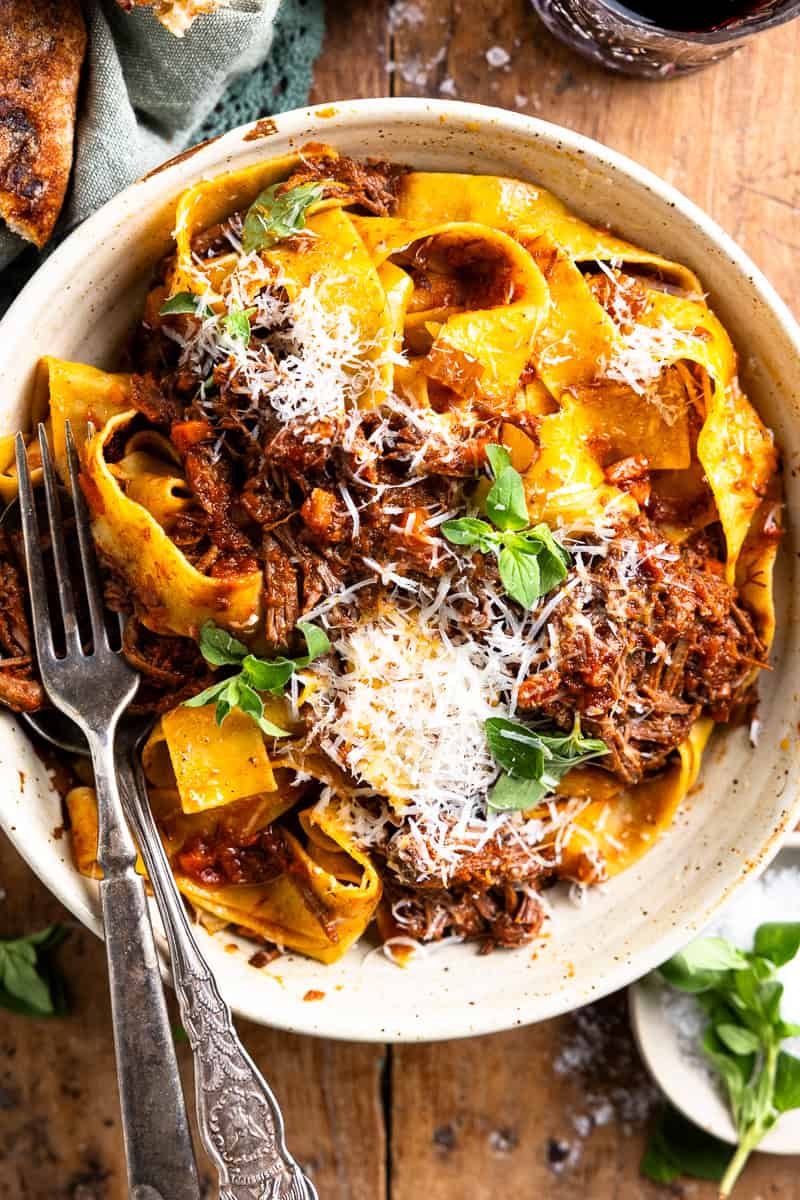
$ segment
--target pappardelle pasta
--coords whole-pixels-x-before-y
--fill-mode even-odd
[[[780,533],[778,463],[772,437],[738,386],[735,350],[691,270],[588,225],[536,184],[492,176],[418,172],[383,162],[360,163],[313,144],[299,152],[197,183],[177,199],[173,251],[159,266],[123,372],[46,358],[40,366],[50,445],[63,471],[67,420],[75,435],[110,607],[128,613],[123,650],[142,676],[134,707],[154,717],[143,759],[151,803],[180,889],[210,927],[233,926],[259,940],[333,963],[375,922],[379,938],[391,949],[453,937],[513,948],[536,938],[543,919],[542,887],[557,879],[586,888],[621,872],[654,846],[694,782],[712,725],[753,715],[755,681],[773,639],[772,568]],[[22,712],[42,705],[14,539],[1,531],[0,700]],[[67,794],[77,868],[95,876],[96,813],[89,779]],[[16,495],[10,439],[0,439],[0,495]]]

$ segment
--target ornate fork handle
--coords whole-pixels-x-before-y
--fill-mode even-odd
[[[213,975],[196,944],[146,798],[145,782],[138,761],[123,753],[118,756],[119,785],[127,815],[144,860],[168,939],[174,983],[182,1018],[194,1055],[196,1104],[201,1138],[220,1175],[220,1200],[318,1200],[316,1191],[286,1148],[282,1115],[273,1094],[237,1036],[229,1008],[220,995]]]

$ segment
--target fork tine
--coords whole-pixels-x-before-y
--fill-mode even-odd
[[[56,575],[56,579],[67,651],[81,652],[81,643],[75,606],[74,594],[70,578],[60,501],[44,425],[39,422],[38,433],[41,453],[46,503]]]
[[[103,606],[93,542],[89,525],[89,516],[82,490],[79,483],[79,464],[70,422],[66,420],[65,425],[67,460],[84,581],[90,617],[95,653],[100,646],[109,646],[103,611]]]
[[[18,433],[15,440],[16,461],[19,489],[20,518],[23,537],[35,645],[40,664],[46,659],[55,659],[46,589],[44,567],[39,537],[39,530],[29,469],[25,441],[22,433]]]

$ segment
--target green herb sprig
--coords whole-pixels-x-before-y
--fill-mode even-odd
[[[205,660],[213,667],[230,666],[239,667],[238,671],[183,702],[188,707],[199,707],[216,702],[215,720],[219,727],[236,706],[253,719],[268,737],[286,737],[289,733],[266,718],[260,691],[280,695],[295,671],[305,668],[315,659],[328,652],[330,648],[329,639],[322,629],[310,623],[298,622],[297,627],[302,633],[307,645],[307,654],[296,658],[277,657],[271,660],[261,659],[251,654],[246,646],[209,620],[201,628],[199,646]]]
[[[256,306],[243,309],[234,306],[227,311],[222,319],[223,328],[230,338],[242,342],[245,347],[249,345],[251,338],[251,328],[250,319],[257,311]]]
[[[720,1177],[720,1198],[729,1196],[748,1158],[783,1112],[800,1107],[800,1060],[780,1049],[783,1039],[800,1035],[800,1025],[789,1024],[780,1017],[783,988],[776,970],[794,958],[800,948],[800,923],[764,923],[756,930],[752,952],[745,952],[721,937],[699,938],[660,967],[660,974],[667,983],[678,990],[695,995],[708,1020],[702,1040],[703,1051],[723,1081],[738,1136],[738,1145]],[[667,1173],[670,1157],[680,1165],[680,1151],[673,1150],[663,1131],[657,1142],[649,1146],[641,1169],[653,1179],[655,1172]]]
[[[193,293],[186,291],[176,294],[166,301],[159,310],[160,315],[190,314],[204,320],[215,317],[214,311]],[[224,331],[231,338],[242,342],[245,346],[249,345],[251,334],[250,318],[257,312],[256,307],[242,308],[237,306],[233,306],[220,316],[220,322]]]
[[[497,557],[500,577],[507,595],[529,610],[537,599],[549,592],[566,578],[570,556],[544,522],[531,528],[522,478],[512,465],[509,452],[501,445],[491,445],[486,448],[495,482],[485,498],[484,508],[488,521],[472,517],[450,520],[443,523],[441,532],[453,544],[478,547],[482,553],[494,553]]]
[[[213,310],[207,305],[202,302],[200,297],[189,291],[183,291],[172,296],[163,303],[159,311],[160,316],[189,314],[204,320],[214,316]]]
[[[602,740],[582,737],[579,718],[576,714],[572,731],[567,735],[542,732],[505,718],[489,718],[484,725],[491,753],[504,770],[488,795],[489,808],[499,811],[527,811],[555,790],[562,778],[574,767],[608,753],[608,748]]]
[[[321,184],[304,183],[278,194],[278,190],[283,184],[274,184],[262,191],[247,211],[243,228],[242,245],[245,252],[268,249],[280,240],[294,235],[305,227],[307,208],[322,198],[324,190]]]
[[[13,1012],[36,1017],[62,1016],[69,1012],[69,1007],[63,978],[53,959],[53,952],[66,936],[67,931],[62,925],[53,924],[35,933],[18,938],[0,940],[0,1007]]]

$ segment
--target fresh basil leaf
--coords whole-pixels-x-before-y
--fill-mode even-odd
[[[264,707],[263,702],[258,694],[243,681],[239,682],[239,706],[243,712],[252,717],[267,736],[278,737],[288,736],[288,732],[276,725],[264,716]]]
[[[761,1046],[761,1039],[751,1030],[732,1023],[721,1023],[715,1025],[714,1030],[719,1039],[727,1049],[738,1055],[747,1055],[757,1053]]]
[[[258,721],[263,715],[264,708],[262,699],[258,694],[246,681],[244,675],[238,680],[237,693],[237,700],[239,708],[246,714],[251,716]]]
[[[800,1059],[785,1052],[780,1052],[777,1061],[773,1101],[775,1109],[779,1112],[784,1112],[794,1109],[800,1108]]]
[[[490,525],[486,522],[476,518],[465,517],[446,521],[441,524],[441,533],[453,544],[470,546],[479,543],[484,539],[493,535],[493,531]]]
[[[284,186],[279,183],[266,188],[255,200],[246,214],[243,228],[242,245],[246,253],[269,248],[279,241],[295,234],[305,227],[307,208],[322,198],[324,190],[320,184],[304,183],[278,194],[278,189]]]
[[[249,345],[251,334],[251,326],[248,311],[235,308],[227,312],[223,319],[223,327],[227,335],[234,340],[242,342],[245,347]]]
[[[498,569],[505,592],[525,609],[532,609],[541,594],[539,565],[538,558],[525,553],[521,553],[512,546],[502,548],[498,560]]]
[[[732,1155],[730,1147],[691,1123],[671,1105],[666,1105],[662,1112],[646,1146],[639,1168],[643,1175],[656,1183],[673,1183],[681,1174],[702,1180],[720,1181]]]
[[[717,971],[746,969],[748,965],[747,957],[742,951],[723,938],[717,937],[701,937],[693,941],[681,952],[686,962],[696,969],[712,970]]]
[[[225,682],[225,686],[218,696],[215,713],[216,725],[221,726],[232,710],[239,704],[240,696],[241,675],[235,675],[228,678]]]
[[[228,680],[224,679],[210,686],[201,692],[183,702],[184,706],[189,707],[200,707],[209,703],[217,697],[227,688]]]
[[[488,718],[485,723],[485,730],[489,747],[495,759],[503,769],[518,777],[534,780],[540,780],[544,767],[544,754],[539,736],[522,724],[505,718]]]
[[[562,557],[554,554],[544,547],[538,557],[538,561],[540,576],[540,595],[545,595],[561,584],[567,576],[567,567]]]
[[[604,755],[609,752],[608,747],[601,739],[586,738],[581,735],[579,720],[576,716],[572,731],[567,735],[558,734],[554,735],[541,731],[537,731],[537,735],[543,747],[552,757],[569,759],[573,765],[592,757]]]
[[[263,716],[258,719],[258,724],[261,730],[266,736],[275,737],[284,737],[289,736],[289,731],[283,729],[272,722]]]
[[[512,461],[511,456],[507,448],[498,444],[490,444],[486,446],[486,456],[489,462],[493,476],[496,480],[504,470],[512,467]]]
[[[704,993],[717,986],[721,980],[722,972],[692,968],[687,966],[684,962],[682,954],[678,953],[669,960],[661,965],[658,970],[664,980],[671,986],[681,991],[692,994]]]
[[[297,621],[297,628],[301,631],[306,642],[307,654],[294,660],[295,665],[299,668],[305,668],[314,660],[330,652],[330,641],[324,630],[309,622]]]
[[[640,1167],[642,1174],[657,1183],[670,1184],[681,1175],[717,1182],[722,1179],[732,1155],[731,1147],[708,1134],[691,1123],[671,1106],[665,1106],[650,1136]]]
[[[243,671],[250,686],[258,690],[277,694],[281,693],[294,672],[295,664],[291,659],[279,658],[271,661],[259,659],[250,655],[243,661]]]
[[[30,956],[24,953],[25,946],[14,947],[6,944],[0,957],[0,982],[7,993],[24,1003],[36,1015],[52,1015],[52,1005],[48,986],[37,972],[35,951],[29,946]]]
[[[488,807],[495,811],[526,811],[536,806],[548,793],[548,788],[536,779],[514,777],[504,772],[500,776],[489,792],[487,798]]]
[[[498,475],[484,502],[485,511],[491,522],[499,529],[503,531],[511,530],[516,531],[524,529],[529,523],[529,519],[522,477],[513,467],[507,466]]]
[[[775,1025],[775,1035],[778,1040],[781,1040],[800,1036],[800,1024],[792,1023],[788,1023],[781,1020]]]
[[[569,553],[556,538],[550,528],[546,523],[542,522],[533,527],[526,536],[534,537],[539,540],[545,549],[554,557],[561,560],[565,566],[571,561]]]
[[[166,315],[189,314],[205,319],[214,315],[213,310],[203,303],[199,297],[188,291],[178,293],[166,300],[159,310],[159,315]]]
[[[800,922],[772,922],[763,924],[756,930],[754,940],[754,950],[757,955],[768,959],[778,967],[784,965],[796,956],[800,947]]]
[[[66,936],[66,930],[60,925],[53,925],[23,938],[0,940],[0,1008],[34,1017],[65,1015],[69,1010],[64,981],[52,956],[53,952]]]
[[[748,1085],[752,1072],[753,1057],[736,1055],[726,1050],[713,1029],[707,1028],[700,1043],[704,1052],[724,1081],[736,1122],[738,1123],[742,1101],[748,1097]]]
[[[762,1011],[766,1019],[772,1024],[779,1020],[781,1002],[784,991],[784,986],[779,980],[767,980],[761,984],[759,991],[758,998]]]
[[[202,654],[208,663],[215,666],[224,665],[238,665],[249,652],[247,647],[233,637],[225,630],[217,626],[212,621],[208,621],[201,627],[199,646]]]

